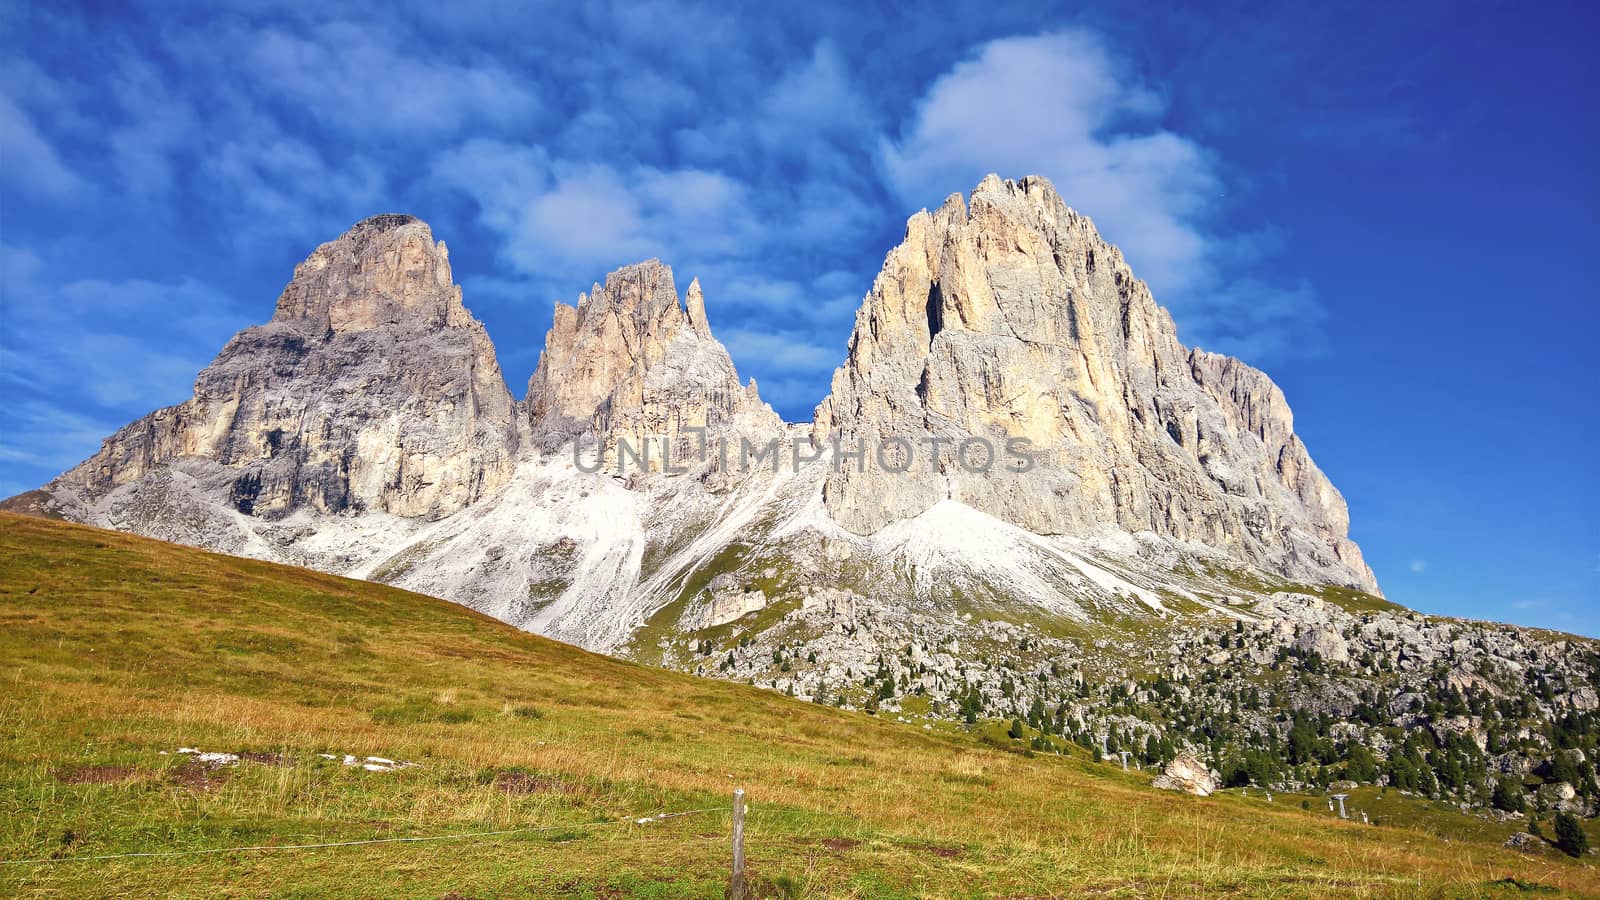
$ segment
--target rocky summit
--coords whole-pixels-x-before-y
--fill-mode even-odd
[[[1257,368],[1180,343],[1174,323],[1112,245],[1044,179],[987,177],[973,192],[913,216],[865,298],[831,390],[810,423],[782,423],[712,334],[713,301],[694,280],[681,296],[670,268],[655,259],[619,268],[556,313],[523,401],[512,399],[483,326],[464,307],[444,244],[414,217],[384,214],[359,223],[300,263],[267,324],[239,332],[197,379],[192,399],[123,427],[91,458],[7,507],[393,584],[462,603],[521,627],[599,650],[888,716],[1006,722],[1005,738],[1044,752],[1074,744],[1169,770],[1166,781],[1191,791],[1196,784],[1324,785],[1338,775],[1515,816],[1530,805],[1592,813],[1600,793],[1591,761],[1600,659],[1591,640],[1419,615],[1385,600],[1349,533],[1347,505],[1298,438],[1285,395]]]
[[[573,306],[558,303],[538,367],[527,386],[528,423],[543,447],[553,450],[561,441],[589,435],[604,444],[613,460],[618,439],[636,449],[665,444],[682,459],[692,455],[685,443],[693,428],[721,432],[741,426],[760,431],[778,428],[778,416],[761,400],[754,380],[742,388],[728,351],[712,337],[699,282],[692,281],[683,300],[678,296],[670,268],[654,259],[612,272]],[[659,454],[648,468],[659,470],[664,457]]]
[[[53,481],[36,500],[65,517],[246,555],[277,556],[256,525],[301,511],[328,516],[379,513],[434,520],[457,512],[502,486],[512,471],[518,444],[513,402],[488,335],[466,309],[452,278],[447,249],[424,223],[410,216],[380,215],[357,224],[338,239],[317,248],[295,271],[268,323],[239,332],[198,376],[190,401],[152,413],[109,436],[98,453]]]
[[[1349,537],[1346,502],[1313,462],[1297,436],[1285,397],[1265,374],[1233,359],[1182,347],[1173,321],[1114,248],[1041,177],[1012,182],[990,176],[969,197],[954,194],[937,210],[912,217],[903,243],[891,251],[857,318],[848,354],[815,418],[818,438],[877,441],[891,435],[946,452],[903,473],[844,465],[828,477],[824,496],[833,519],[853,531],[871,533],[949,498],[1038,534],[1150,534],[1208,546],[1286,577],[1352,586],[1376,594],[1377,582]],[[1025,437],[1036,465],[1023,472],[1003,468],[974,473],[956,457],[962,442],[979,435],[994,445]]]

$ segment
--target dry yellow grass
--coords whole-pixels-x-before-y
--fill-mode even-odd
[[[1570,894],[1600,894],[1595,871],[1584,863],[1409,830],[1366,827],[1234,795],[1199,799],[1151,790],[1143,778],[1080,758],[1031,757],[986,746],[962,734],[933,732],[788,699],[770,692],[628,664],[520,632],[458,606],[388,588],[66,524],[0,514],[0,858],[18,858],[316,842],[537,827],[551,829],[486,839],[315,850],[0,866],[0,892],[45,896],[720,896],[725,882],[728,816],[717,812],[639,825],[630,820],[659,812],[724,806],[734,784],[750,791],[749,856],[760,893],[775,896],[1496,896],[1536,885]],[[205,771],[174,752],[181,746],[257,754],[261,760]],[[320,758],[319,753],[370,755],[420,763],[395,773],[368,772]]]

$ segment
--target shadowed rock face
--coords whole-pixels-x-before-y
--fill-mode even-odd
[[[670,268],[653,259],[614,271],[573,306],[558,303],[538,367],[530,380],[526,399],[530,428],[544,447],[580,434],[599,438],[611,449],[620,438],[638,448],[646,438],[671,439],[680,458],[699,440],[682,430],[687,427],[720,430],[742,426],[755,431],[774,431],[781,425],[775,413],[760,400],[754,380],[742,388],[729,353],[711,334],[698,281],[691,282],[685,302],[680,302]]]
[[[447,250],[424,223],[410,216],[382,215],[359,223],[335,241],[322,245],[297,267],[268,324],[240,331],[197,378],[193,399],[142,418],[111,436],[96,455],[58,478],[48,489],[79,504],[94,504],[113,491],[180,460],[208,489],[224,486],[230,505],[245,515],[268,516],[302,506],[322,512],[369,509],[405,516],[442,516],[458,510],[502,483],[511,471],[516,445],[512,402],[486,332],[462,305],[460,290],[452,282]]]
[[[954,499],[1039,534],[1092,535],[1110,529],[1203,543],[1285,576],[1378,589],[1348,532],[1347,506],[1296,438],[1284,396],[1266,375],[1234,359],[1182,347],[1171,319],[1087,218],[1069,209],[1044,178],[1005,181],[990,175],[966,200],[955,194],[938,209],[911,217],[903,243],[891,252],[857,316],[846,362],[834,375],[831,394],[817,409],[813,436],[849,446],[900,436],[915,443],[919,460],[904,474],[848,466],[828,477],[824,495],[832,518],[863,535],[919,514],[944,498]],[[1027,438],[1037,453],[1031,471],[967,472],[945,445],[937,466],[929,464],[933,437],[954,440],[982,436],[1001,448],[1009,437]]]

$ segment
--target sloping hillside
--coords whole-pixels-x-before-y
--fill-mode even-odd
[[[712,812],[638,823],[661,813],[724,807],[735,784],[750,794],[749,857],[759,893],[778,896],[1322,895],[1498,894],[1533,885],[1600,895],[1595,869],[1537,847],[1529,854],[1500,848],[1504,835],[1420,806],[1405,811],[1417,828],[1363,826],[1331,819],[1318,798],[1303,812],[1299,798],[1220,795],[1203,799],[1151,790],[1147,776],[1076,756],[1030,755],[989,727],[939,732],[802,702],[771,692],[629,664],[530,635],[453,604],[390,588],[63,523],[0,513],[0,858],[12,859],[339,842],[539,828],[510,834],[448,841],[0,866],[0,893],[48,896],[722,896],[728,851],[728,814]],[[209,762],[180,748],[241,755]]]

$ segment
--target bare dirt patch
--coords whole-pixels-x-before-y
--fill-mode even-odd
[[[578,787],[558,778],[522,772],[509,771],[496,774],[493,783],[494,787],[503,793],[517,795],[540,794],[570,794],[578,791]]]
[[[66,784],[108,784],[131,780],[136,775],[136,770],[128,766],[106,765],[97,765],[93,766],[85,766],[59,771],[55,775],[57,780]]]
[[[838,852],[844,852],[860,845],[860,841],[847,838],[827,838],[820,842],[824,847],[831,851]]]
[[[199,793],[210,792],[225,783],[228,777],[228,771],[223,767],[199,761],[190,761],[172,770],[170,776],[177,784],[193,792]]]

